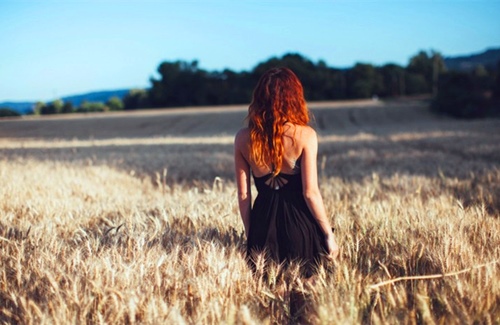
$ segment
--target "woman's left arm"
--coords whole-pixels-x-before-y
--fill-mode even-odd
[[[329,255],[332,259],[337,257],[339,253],[339,248],[337,244],[329,221],[327,217],[321,193],[319,189],[317,177],[317,161],[318,141],[316,132],[310,128],[304,129],[303,138],[305,144],[303,149],[301,165],[302,173],[303,194],[306,202],[311,212],[315,218],[325,237],[325,241],[329,252]]]
[[[238,195],[238,202],[240,215],[244,225],[245,233],[248,239],[250,227],[251,195],[250,167],[242,152],[242,148],[247,145],[247,141],[244,140],[245,136],[242,129],[236,136],[234,143],[234,157],[235,173]]]

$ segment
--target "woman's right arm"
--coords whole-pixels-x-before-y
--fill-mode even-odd
[[[336,258],[339,252],[339,248],[335,240],[331,226],[326,214],[322,197],[319,189],[317,177],[317,161],[318,141],[316,133],[312,128],[306,128],[303,132],[303,138],[305,141],[303,148],[301,162],[303,193],[306,202],[310,210],[317,221],[325,237],[326,244],[330,257]]]
[[[246,236],[248,237],[250,226],[251,196],[250,166],[243,154],[242,151],[248,143],[245,130],[241,130],[235,137],[234,146],[234,153],[235,175],[237,187],[239,209],[241,218],[243,222]]]

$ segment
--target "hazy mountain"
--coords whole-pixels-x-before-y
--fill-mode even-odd
[[[90,102],[107,102],[110,98],[115,97],[123,98],[129,91],[129,89],[122,89],[120,90],[104,91],[92,92],[84,94],[78,95],[74,95],[61,98],[64,102],[70,102],[76,107],[80,106],[81,103],[85,101]]]
[[[444,61],[446,66],[448,70],[469,71],[475,68],[476,66],[481,65],[485,67],[491,67],[495,68],[500,60],[500,48],[493,49],[493,48],[480,53],[462,56],[452,57],[444,57]]]
[[[123,98],[129,91],[129,89],[119,89],[121,90],[101,91],[93,92],[77,95],[73,95],[60,98],[63,102],[70,102],[76,107],[80,106],[81,103],[85,101],[92,102],[104,102],[108,101],[111,97],[115,97]],[[35,102],[0,102],[0,107],[4,107],[12,109],[21,113],[26,114],[32,112]]]
[[[1,103],[0,104],[0,108],[8,108],[18,112],[22,114],[27,114],[33,111],[34,102],[3,102]]]

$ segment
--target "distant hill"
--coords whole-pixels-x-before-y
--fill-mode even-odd
[[[0,108],[8,108],[18,112],[22,114],[27,114],[33,111],[33,107],[35,103],[31,102],[3,102],[1,103],[0,104]]]
[[[110,98],[115,97],[123,98],[129,91],[129,89],[122,89],[120,90],[102,91],[94,92],[78,95],[74,95],[61,98],[64,102],[70,102],[76,107],[80,106],[81,103],[85,101],[90,102],[107,102]]]
[[[469,71],[475,68],[476,66],[481,65],[485,67],[496,67],[496,66],[500,60],[500,48],[494,49],[492,48],[480,53],[462,56],[452,57],[445,57],[444,60],[446,66],[448,70],[465,71]]]
[[[85,101],[92,102],[105,102],[111,98],[117,96],[115,97],[123,98],[129,91],[129,89],[122,89],[118,90],[102,91],[93,92],[77,95],[73,95],[59,98],[65,102],[70,102],[76,107],[80,106],[81,103]],[[27,114],[32,112],[35,104],[35,102],[0,102],[0,107],[4,107],[12,109],[22,114]]]

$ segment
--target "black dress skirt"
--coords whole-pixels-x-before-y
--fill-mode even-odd
[[[275,262],[287,265],[292,261],[297,261],[301,267],[302,276],[308,277],[314,274],[323,255],[327,253],[325,238],[316,220],[309,209],[303,195],[301,174],[287,174],[281,173],[273,178],[271,174],[260,177],[253,177],[258,193],[251,210],[250,219],[250,227],[247,244],[247,253],[251,266],[255,268],[254,261],[255,254],[265,252],[266,256]]]

